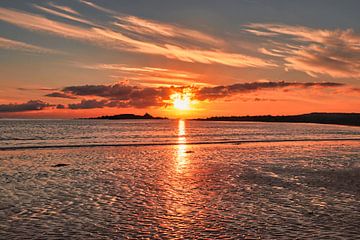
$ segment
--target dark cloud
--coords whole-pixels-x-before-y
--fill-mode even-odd
[[[120,100],[124,100],[128,99],[131,92],[137,89],[137,87],[121,84],[116,84],[114,85],[92,85],[76,86],[72,86],[64,88],[63,91],[65,93],[69,93],[74,95],[83,96],[96,96],[114,99]]]
[[[30,100],[29,102],[23,103],[17,104],[19,103],[1,104],[0,107],[0,112],[18,112],[33,111],[37,111],[42,110],[49,107],[53,107],[54,105],[49,104],[39,100]]]
[[[73,86],[65,87],[62,91],[68,94],[80,96],[94,96],[101,97],[113,100],[139,100],[140,98],[144,98],[148,99],[160,96],[160,97],[164,97],[169,94],[169,92],[175,87],[169,87],[147,88],[142,88],[137,86],[133,86],[122,84],[116,84],[112,85],[95,85]]]
[[[199,89],[196,95],[198,100],[211,100],[219,98],[228,97],[236,94],[243,93],[251,92],[260,90],[293,88],[297,89],[300,88],[306,88],[317,87],[326,88],[346,86],[344,84],[331,82],[325,82],[321,83],[311,82],[304,83],[290,82],[280,81],[282,82],[262,82],[240,83],[231,85],[223,86],[210,87],[206,87]]]
[[[68,107],[70,109],[86,109],[101,108],[105,107],[108,101],[104,100],[99,101],[94,99],[92,100],[83,100],[79,103],[69,104]]]
[[[45,95],[47,97],[52,97],[61,98],[76,99],[76,97],[62,92],[55,92]]]
[[[45,88],[47,87],[39,88],[26,88],[21,87],[17,88],[17,90],[24,91],[54,91],[58,89],[52,88]]]
[[[73,86],[63,88],[63,93],[67,95],[78,96],[83,96],[99,97],[107,99],[102,101],[88,100],[84,100],[80,103],[76,104],[70,104],[69,108],[73,109],[86,108],[94,108],[94,106],[109,107],[127,107],[144,108],[152,106],[160,106],[164,105],[164,100],[169,100],[169,96],[173,93],[183,88],[170,87],[146,88],[142,88],[137,86],[133,86],[121,84],[116,84],[112,85],[95,85]]]
[[[239,94],[272,89],[272,90],[283,89],[290,90],[312,88],[332,88],[345,86],[344,84],[331,82],[311,82],[303,83],[279,81],[281,82],[260,82],[240,83],[231,85],[210,87],[203,87],[201,88],[192,86],[176,87],[149,87],[143,88],[138,86],[134,86],[122,84],[106,85],[95,85],[73,86],[65,87],[62,93],[66,96],[70,95],[76,97],[91,97],[95,99],[83,100],[79,103],[69,104],[68,109],[86,109],[110,107],[116,107],[120,108],[133,107],[137,108],[156,107],[166,106],[168,103],[172,94],[178,92],[182,92],[186,89],[192,91],[194,99],[202,101],[205,100],[212,100],[229,97]]]
[[[83,100],[79,103],[77,103],[69,104],[68,107],[70,109],[92,109],[97,108],[112,107],[123,108],[130,107],[131,105],[125,102],[117,101],[101,100],[92,99],[88,100]]]
[[[13,103],[0,105],[0,112],[18,112],[42,110],[49,107],[60,109],[89,109],[109,107],[120,108],[131,108],[166,107],[171,101],[171,95],[175,93],[191,93],[194,100],[202,101],[207,100],[211,101],[216,99],[232,97],[238,94],[244,94],[264,90],[277,90],[282,89],[287,91],[299,89],[318,88],[330,88],[345,87],[345,84],[332,82],[306,82],[304,83],[279,81],[281,82],[257,82],[241,83],[223,86],[205,87],[186,86],[180,87],[143,87],[127,85],[121,83],[112,85],[94,85],[72,86],[66,87],[60,91],[51,93],[45,96],[51,97],[68,98],[75,99],[81,97],[86,97],[78,103],[73,103],[66,106],[62,104],[54,105],[38,100],[32,100],[22,104]],[[253,101],[261,101],[266,99],[257,98]],[[353,89],[353,91],[358,91],[358,89]]]

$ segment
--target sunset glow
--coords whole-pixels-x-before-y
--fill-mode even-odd
[[[174,108],[178,110],[190,110],[191,106],[191,99],[190,94],[186,93],[175,93],[169,97],[171,98],[171,99],[173,103]]]
[[[1,1],[0,6],[0,63],[1,78],[0,117],[19,118],[77,118],[126,113],[142,114],[146,112],[163,117],[176,118],[181,114],[183,118],[234,115],[298,114],[309,112],[357,112],[360,104],[360,67],[360,26],[359,21],[346,19],[357,19],[358,15],[348,16],[356,8],[349,4],[324,9],[320,5],[288,3],[280,7],[280,3],[263,3],[275,11],[263,13],[258,1],[237,1],[219,6],[213,2],[191,6],[192,11],[188,12],[186,4],[154,3],[161,11],[153,11],[153,5],[147,1],[140,3],[141,7],[131,1],[124,2],[91,0],[72,1],[62,0],[57,2],[31,0],[24,3],[17,1]],[[304,18],[299,16],[309,8],[314,9],[317,14]],[[300,11],[298,16],[290,16],[284,13],[295,11]],[[175,8],[183,9],[173,16],[169,13]],[[259,20],[252,16],[264,16]],[[198,16],[197,12],[205,13]]]
[[[360,175],[360,0],[307,0],[297,1],[275,0],[206,0],[188,1],[142,0],[0,0],[0,210],[0,239],[272,239],[359,239]]]

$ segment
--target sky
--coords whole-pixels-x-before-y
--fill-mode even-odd
[[[156,116],[193,118],[215,116],[244,115],[282,115],[315,112],[359,112],[360,104],[360,17],[358,13],[360,2],[356,0],[293,1],[281,0],[202,0],[196,1],[116,0],[0,0],[0,118],[65,118],[92,117],[125,113],[143,114],[147,112]]]

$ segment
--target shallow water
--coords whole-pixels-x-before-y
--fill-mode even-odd
[[[125,144],[129,145],[142,144],[172,144],[177,143],[179,135],[179,124],[177,120],[0,120],[0,149],[7,148],[36,147],[47,146],[64,146],[117,145]],[[183,135],[189,143],[229,142],[234,141],[261,141],[333,139],[360,139],[360,128],[347,126],[292,123],[265,123],[243,122],[222,122],[186,121],[185,128]]]
[[[70,237],[74,239],[137,239],[141,238],[176,239],[240,239],[244,238],[283,239],[357,239],[360,235],[358,225],[360,218],[360,141],[282,142],[188,145],[187,122],[179,122],[177,126],[177,145],[167,146],[95,147],[0,151],[0,239],[56,239]],[[354,131],[353,128],[339,127],[341,131]]]

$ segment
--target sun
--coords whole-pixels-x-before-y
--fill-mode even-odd
[[[193,100],[194,95],[192,92],[191,88],[185,88],[180,92],[176,92],[171,95],[170,96],[170,100],[169,102],[173,104],[174,109],[181,111],[184,111],[191,110],[192,106],[192,104],[196,102],[197,101]]]
[[[170,96],[170,97],[172,101],[174,108],[180,110],[190,110],[191,106],[190,108],[191,102],[191,98],[188,94],[184,93],[175,93]]]

